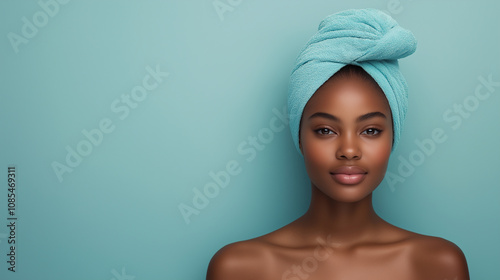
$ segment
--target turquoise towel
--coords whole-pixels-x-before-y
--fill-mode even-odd
[[[399,26],[397,22],[387,14],[375,9],[360,9],[356,10],[348,10],[328,16],[320,23],[318,31],[309,41],[300,53],[291,75],[288,98],[288,106],[289,122],[293,140],[299,153],[299,127],[301,118],[305,105],[319,87],[344,66],[349,64],[358,65],[374,78],[385,94],[390,105],[393,119],[394,140],[392,149],[394,150],[399,140],[408,105],[408,89],[406,81],[400,71],[397,59],[405,57],[415,52],[416,48],[416,40],[411,32]]]

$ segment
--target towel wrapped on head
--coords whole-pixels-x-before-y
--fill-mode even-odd
[[[288,97],[288,108],[289,122],[293,140],[300,154],[299,133],[301,117],[306,104],[319,87],[344,66],[349,64],[361,66],[378,84],[386,96],[391,109],[393,124],[393,151],[398,143],[408,104],[408,89],[406,81],[400,71],[397,59],[408,56],[416,51],[416,40],[411,32],[399,26],[397,22],[388,15],[376,9],[359,9],[357,10],[348,10],[328,16],[320,23],[318,31],[309,41],[300,53],[291,75]]]

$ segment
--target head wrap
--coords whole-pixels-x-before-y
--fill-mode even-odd
[[[402,127],[406,114],[408,103],[408,87],[406,81],[400,71],[397,59],[408,56],[416,51],[416,40],[413,34],[409,31],[400,27],[396,21],[388,15],[376,9],[359,9],[357,10],[347,10],[326,17],[320,24],[317,32],[309,41],[299,55],[291,75],[288,96],[288,107],[289,123],[294,143],[299,153],[299,131],[302,114],[307,102],[321,85],[344,66],[349,64],[361,66],[378,84],[386,96],[392,113],[394,137],[392,151],[399,141]]]

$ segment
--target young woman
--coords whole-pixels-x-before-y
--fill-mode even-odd
[[[299,151],[303,156],[312,191],[310,207],[304,215],[286,226],[263,236],[227,245],[216,253],[209,264],[207,280],[246,279],[266,279],[299,280],[309,279],[372,280],[469,280],[467,265],[463,252],[455,245],[443,239],[410,232],[387,223],[375,213],[372,204],[372,193],[384,178],[390,155],[398,141],[407,106],[407,86],[397,66],[397,60],[414,52],[416,43],[411,33],[399,27],[392,18],[374,9],[347,11],[330,16],[321,23],[319,30],[302,52],[292,74],[289,98],[289,113],[292,136]]]

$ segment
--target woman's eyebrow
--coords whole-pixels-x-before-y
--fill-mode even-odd
[[[381,117],[385,119],[387,118],[386,115],[382,113],[377,111],[378,112],[371,112],[363,115],[359,117],[358,117],[356,121],[359,122],[376,117]]]
[[[361,122],[369,119],[377,117],[381,117],[385,119],[387,118],[386,115],[380,112],[376,111],[377,112],[372,112],[359,116],[356,120],[357,122]],[[324,118],[329,119],[333,121],[340,122],[339,118],[333,115],[323,112],[316,112],[309,117],[309,119],[318,118]]]
[[[327,113],[321,112],[317,112],[313,114],[309,117],[309,119],[316,118],[320,117],[329,119],[335,121],[340,122],[340,119],[337,117],[333,115]]]

